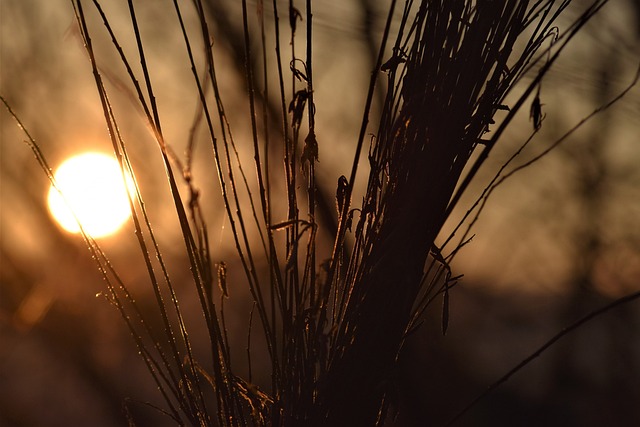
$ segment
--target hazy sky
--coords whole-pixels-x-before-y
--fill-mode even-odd
[[[70,1],[27,0],[1,3],[1,91],[40,144],[52,167],[74,152],[87,149],[111,150],[87,57],[83,49]],[[497,191],[480,220],[475,240],[460,257],[460,264],[468,278],[481,278],[505,285],[523,281],[550,289],[567,280],[573,269],[572,257],[579,253],[573,228],[581,220],[581,202],[573,196],[581,173],[576,166],[576,148],[561,149]],[[314,77],[320,152],[319,175],[331,192],[338,176],[349,170],[371,66],[371,62],[358,2],[318,2],[315,11]],[[524,158],[541,150],[594,108],[602,74],[605,70],[610,97],[629,82],[638,59],[637,23],[626,2],[616,0],[608,6],[543,83],[541,96],[547,115],[542,134]],[[638,140],[640,98],[637,87],[617,106],[566,144],[577,148],[599,129],[606,129],[601,156],[606,157],[608,187],[602,221],[610,224],[599,228],[602,240],[630,258],[633,275],[638,271],[638,260],[637,203],[638,174],[633,167],[640,159]],[[42,252],[43,237],[55,229],[42,207],[48,184],[12,119],[2,111],[2,250],[28,258]],[[178,154],[183,153],[198,99],[186,60],[183,43],[171,9],[157,3],[141,3],[139,13],[167,139]],[[175,219],[164,215],[168,195],[157,150],[139,111],[132,107],[130,89],[122,90],[125,74],[93,9],[86,5],[101,66],[124,134],[129,146],[158,228],[168,241],[175,238]],[[216,35],[214,46],[224,100],[242,153],[248,134],[244,119],[248,104],[239,96],[244,86],[230,60],[223,35]],[[210,151],[205,140],[199,144],[194,169],[196,183],[203,188],[203,202],[210,212],[211,229],[221,251],[225,245],[223,216],[214,178],[209,167]],[[504,138],[502,146],[491,155],[495,161],[479,177],[478,186],[491,177],[499,164],[523,142],[531,126],[524,111],[519,124]],[[105,9],[129,56],[135,52],[125,8],[108,2]],[[385,11],[379,3],[375,30],[379,36]],[[299,30],[297,56],[304,56],[304,31]],[[229,19],[238,19],[240,9],[230,1]],[[194,18],[185,6],[187,20]],[[286,38],[282,49],[290,49]]]

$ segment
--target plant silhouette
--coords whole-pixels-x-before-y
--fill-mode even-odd
[[[118,309],[165,403],[159,410],[178,425],[211,426],[376,426],[390,421],[395,402],[396,363],[407,337],[420,326],[425,310],[441,305],[441,332],[447,333],[451,298],[461,277],[449,264],[471,237],[471,230],[492,191],[519,168],[504,172],[521,150],[516,151],[460,221],[445,236],[442,231],[479,170],[519,113],[531,114],[530,134],[523,147],[545,126],[543,80],[565,48],[607,2],[595,0],[578,12],[563,31],[556,22],[569,12],[571,1],[457,0],[390,1],[384,28],[376,46],[359,134],[353,145],[352,167],[335,175],[336,188],[327,188],[318,178],[326,145],[316,119],[317,110],[332,107],[315,104],[313,2],[240,2],[233,11],[241,24],[231,22],[230,6],[223,2],[196,0],[188,6],[172,1],[172,17],[180,26],[185,57],[199,101],[193,124],[184,127],[189,141],[185,156],[176,155],[166,138],[144,27],[134,1],[127,1],[131,41],[136,53],[129,53],[100,1],[73,1],[78,28],[88,56],[112,148],[124,174],[136,175],[126,136],[108,88],[112,78],[104,70],[93,37],[106,35],[128,80],[121,84],[153,135],[164,168],[185,255],[189,260],[190,292],[196,295],[207,342],[205,356],[191,334],[191,315],[181,303],[181,285],[173,278],[143,199],[145,189],[139,185],[130,200],[137,245],[146,269],[154,310],[144,310],[98,243],[86,233],[83,237],[108,286],[103,296]],[[214,259],[202,198],[193,165],[197,135],[204,135],[210,151],[209,171],[216,176],[235,250],[234,261]],[[235,117],[228,117],[215,42],[220,37],[231,46],[231,62],[244,73],[249,143],[243,146],[236,137]],[[225,320],[225,308],[234,303],[233,281],[246,282],[252,299],[247,334],[248,371],[238,369]],[[259,356],[268,359],[270,384],[255,384],[251,366]],[[51,170],[36,141],[27,132],[28,140],[45,172]],[[622,97],[628,88],[576,125],[569,133]],[[101,25],[91,24],[88,14],[100,17]],[[379,112],[374,112],[375,96],[379,96]],[[638,298],[634,294],[618,303]]]

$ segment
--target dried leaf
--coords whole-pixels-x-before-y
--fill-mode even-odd
[[[315,134],[312,130],[305,139],[305,145],[301,156],[301,160],[302,164],[309,162],[315,162],[319,161],[318,158],[318,146]]]
[[[302,15],[298,9],[292,6],[290,6],[289,12],[290,26],[292,30],[292,34],[293,32],[295,35],[297,24],[297,20],[303,21],[302,20]]]
[[[392,72],[396,70],[399,64],[406,62],[405,59],[400,56],[396,55],[394,55],[387,61],[381,66],[381,71],[386,72]]]
[[[288,112],[292,114],[292,127],[295,128],[299,127],[302,121],[303,117],[304,109],[307,101],[309,97],[309,93],[305,88],[296,92],[293,99],[290,103],[288,108]]]
[[[302,63],[306,71],[306,64],[302,61],[298,59],[290,61],[290,69],[292,72],[295,78],[296,78],[300,81],[308,82],[308,78],[306,72],[300,71],[295,65],[295,62],[298,61]]]

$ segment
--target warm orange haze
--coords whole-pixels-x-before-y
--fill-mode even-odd
[[[636,0],[168,0],[0,0],[0,301],[0,426],[388,427],[486,427],[589,427],[640,426],[640,85],[640,3]],[[574,330],[566,328],[594,313],[598,314]]]

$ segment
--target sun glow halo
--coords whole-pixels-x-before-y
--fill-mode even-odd
[[[48,195],[48,206],[52,215],[62,228],[71,233],[80,233],[79,221],[86,233],[95,238],[107,236],[117,232],[130,217],[130,210],[126,187],[133,188],[133,182],[129,179],[125,187],[117,160],[113,156],[96,152],[86,152],[69,158],[60,165],[54,175],[58,190],[51,185]]]

